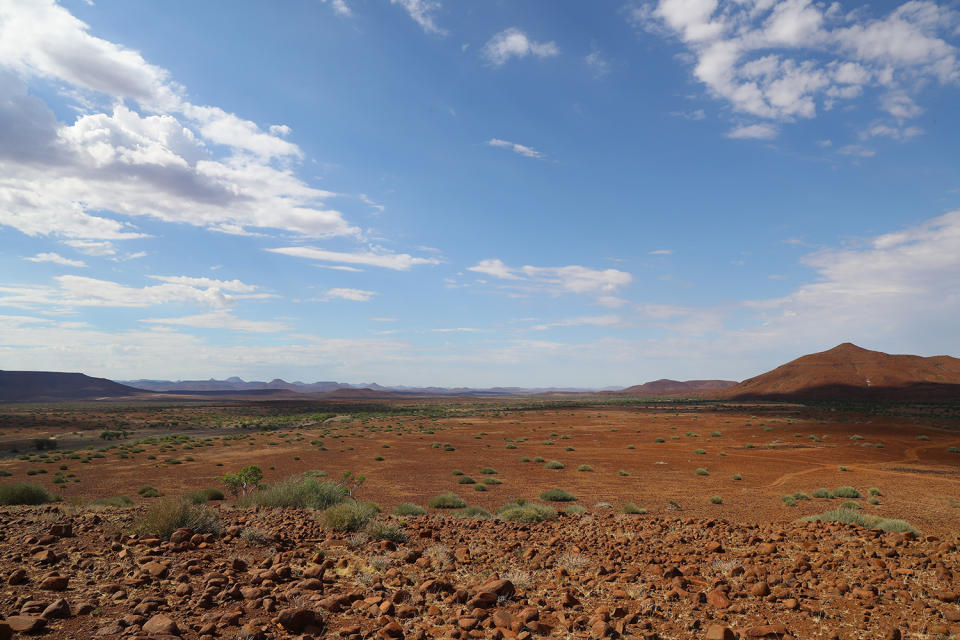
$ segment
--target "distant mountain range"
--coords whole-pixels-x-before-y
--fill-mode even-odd
[[[923,357],[912,355],[893,355],[865,349],[851,343],[844,343],[827,351],[803,356],[768,372],[717,393],[714,397],[739,400],[798,400],[914,401],[921,402],[960,401],[960,359],[948,356]]]
[[[667,396],[702,396],[706,393],[724,389],[737,385],[737,381],[719,380],[701,380],[679,381],[667,379],[662,379],[630,387],[614,392],[618,395],[662,397]]]
[[[331,381],[323,381],[308,383],[296,381],[291,383],[281,379],[274,379],[269,382],[259,381],[246,381],[238,377],[232,377],[224,380],[185,380],[175,381],[142,379],[125,381],[117,381],[122,384],[149,391],[165,393],[174,392],[208,392],[231,391],[243,392],[271,390],[283,390],[298,393],[329,393],[347,390],[369,390],[377,392],[405,394],[449,396],[496,396],[529,395],[545,393],[580,393],[598,391],[593,389],[573,388],[533,388],[511,387],[478,388],[460,387],[453,388],[437,387],[385,386],[375,383],[354,384]]]

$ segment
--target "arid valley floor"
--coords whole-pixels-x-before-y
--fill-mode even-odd
[[[273,638],[302,637],[621,637],[725,639],[735,637],[858,638],[948,638],[960,632],[960,537],[960,424],[955,407],[912,405],[877,407],[592,399],[471,399],[325,402],[207,402],[8,405],[2,408],[0,444],[3,483],[34,481],[63,497],[61,502],[39,507],[8,507],[0,512],[0,615],[15,633],[55,638],[92,637]],[[229,497],[200,506],[218,517],[217,535],[185,530],[159,537],[136,527],[150,507],[197,490],[222,487],[221,476],[258,464],[268,485],[305,474],[334,480],[347,470],[366,477],[355,498],[379,504],[381,529],[372,534],[329,527],[319,510],[270,507],[237,508]],[[870,518],[906,520],[917,532],[873,529],[836,522],[800,522],[801,518],[840,507],[847,487],[855,490],[855,509]],[[554,507],[558,515],[541,522],[506,521],[495,512],[520,498]],[[432,497],[449,491],[477,510],[428,508],[425,515],[391,516],[402,502],[426,507]],[[114,507],[90,503],[115,496],[131,497],[136,506]],[[572,494],[564,503],[542,500],[540,494],[556,488]],[[56,437],[58,448],[38,451],[34,440]],[[154,487],[161,497],[139,496],[144,486]]]

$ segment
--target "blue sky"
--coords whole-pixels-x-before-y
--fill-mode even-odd
[[[240,377],[420,385],[626,386],[657,378],[747,378],[800,355],[847,341],[889,352],[960,355],[960,123],[960,7],[950,2],[813,3],[800,0],[461,3],[423,0],[322,0],[268,3],[0,0],[0,368],[80,371],[114,379]]]

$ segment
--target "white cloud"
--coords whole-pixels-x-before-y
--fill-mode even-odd
[[[908,92],[919,92],[926,80],[933,79],[943,84],[956,82],[960,76],[957,48],[944,39],[957,23],[957,12],[927,0],[911,0],[883,17],[868,18],[866,11],[843,14],[838,6],[804,0],[747,0],[723,3],[713,0],[651,0],[634,7],[631,16],[635,23],[655,33],[675,36],[687,47],[694,59],[693,74],[713,95],[729,103],[735,111],[782,122],[816,117],[818,101],[823,108],[832,108],[836,101],[854,99],[870,86],[882,95],[882,108],[900,119],[914,118],[922,112]]]
[[[668,249],[658,249],[660,250],[655,250],[648,252],[650,256],[651,255],[670,255],[674,252],[673,251]]]
[[[584,316],[566,319],[548,323],[539,324],[532,327],[535,330],[546,330],[554,328],[561,328],[587,326],[600,327],[605,327],[607,328],[620,326],[624,323],[620,316],[616,315],[605,315],[601,316]]]
[[[70,240],[65,240],[64,243],[87,255],[98,256],[107,256],[116,254],[116,249],[112,242],[106,241]]]
[[[727,137],[735,139],[773,139],[778,135],[779,131],[778,127],[774,125],[766,123],[747,125],[737,127],[727,133]]]
[[[329,2],[331,6],[338,15],[344,16],[348,16],[352,15],[352,12],[345,0],[321,0],[324,2]]]
[[[391,253],[377,249],[378,250],[355,252],[344,252],[332,251],[309,246],[271,248],[266,250],[274,253],[314,260],[373,266],[403,271],[408,270],[415,265],[433,265],[440,264],[440,259],[416,257],[407,254]]]
[[[325,297],[328,299],[340,299],[361,302],[366,302],[371,300],[378,292],[351,288],[332,288],[325,291]]]
[[[0,5],[0,94],[11,97],[0,105],[0,191],[0,223],[32,236],[46,235],[77,240],[111,241],[144,237],[127,219],[142,216],[232,233],[248,233],[247,228],[272,228],[314,237],[357,236],[360,230],[346,222],[341,213],[323,205],[335,193],[310,187],[294,175],[289,163],[303,157],[300,148],[283,138],[291,133],[287,125],[272,125],[266,132],[255,123],[217,107],[191,104],[167,71],[147,62],[139,53],[91,35],[88,26],[51,0],[10,0]],[[97,93],[73,123],[61,123],[43,101],[27,90],[27,83],[40,79],[67,85],[63,90]],[[113,104],[110,112],[97,112],[99,104]]]
[[[854,144],[846,145],[837,149],[838,154],[860,158],[869,158],[876,155],[876,150]]]
[[[535,158],[540,159],[545,157],[544,154],[528,146],[508,141],[495,138],[492,138],[485,143],[489,146],[508,149],[519,155],[530,158]]]
[[[225,310],[216,310],[208,313],[169,318],[147,318],[140,320],[142,322],[167,326],[172,325],[221,330],[229,330],[253,333],[272,333],[287,330],[288,326],[282,322],[262,321],[257,321],[239,318]]]
[[[451,328],[435,328],[430,330],[431,332],[438,333],[480,333],[485,331],[479,328],[465,327],[453,327]]]
[[[65,266],[76,267],[86,267],[87,265],[83,261],[66,258],[54,252],[48,252],[46,253],[39,253],[32,257],[26,257],[23,259],[33,262],[46,262],[58,264]]]
[[[496,34],[487,42],[482,51],[483,57],[491,64],[495,66],[501,66],[512,58],[524,58],[530,55],[540,58],[556,57],[560,52],[554,41],[542,43],[531,40],[524,32],[516,28],[508,28]]]
[[[605,76],[610,73],[610,64],[600,51],[593,51],[584,58],[584,59],[589,68],[593,71],[595,77],[600,78]]]
[[[633,276],[626,272],[614,269],[598,270],[576,265],[557,267],[538,267],[528,265],[514,268],[508,266],[498,259],[484,259],[467,270],[510,281],[518,288],[532,290],[541,289],[553,294],[570,293],[595,296],[602,303],[610,303],[619,304],[620,300],[612,296],[618,289],[632,282]]]
[[[426,33],[430,33],[438,35],[446,35],[447,31],[437,26],[435,22],[432,14],[443,6],[436,0],[390,0],[391,4],[400,5],[410,16]]]

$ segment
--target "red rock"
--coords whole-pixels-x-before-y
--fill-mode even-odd
[[[754,638],[779,637],[786,634],[786,627],[782,624],[770,624],[766,625],[761,625],[749,628],[744,631],[745,637]]]
[[[764,597],[770,594],[770,590],[768,585],[765,581],[763,582],[759,582],[753,585],[750,590],[751,594],[758,597]]]
[[[162,578],[166,576],[168,572],[168,566],[155,561],[150,561],[140,567],[142,571],[147,573],[154,578]]]
[[[41,582],[40,587],[41,589],[51,591],[63,591],[67,589],[69,582],[69,578],[62,576],[48,576]]]
[[[459,628],[470,631],[472,629],[476,626],[478,622],[477,618],[471,617],[466,617],[464,618],[460,618],[457,622]]]
[[[706,629],[705,640],[735,640],[735,635],[731,629],[724,625],[712,625]]]
[[[15,570],[9,575],[8,580],[8,585],[18,585],[23,584],[27,582],[27,575],[25,570],[21,568]]]
[[[286,609],[279,612],[277,620],[277,623],[285,629],[293,633],[302,633],[307,626],[320,626],[323,622],[322,616],[317,615],[314,611],[303,608],[297,608],[295,609]]]
[[[31,633],[38,631],[46,626],[46,620],[39,616],[23,615],[17,615],[6,618],[5,623],[15,632]]]
[[[731,602],[725,593],[717,589],[713,589],[706,594],[707,603],[718,609],[724,609],[730,606]]]
[[[505,629],[511,628],[513,619],[510,613],[504,610],[499,610],[492,613],[491,619],[495,627],[499,627]]]
[[[165,614],[157,614],[150,618],[143,626],[143,630],[149,634],[154,635],[180,636],[180,629],[174,620]]]
[[[377,635],[386,638],[396,639],[403,638],[404,634],[403,628],[395,621],[391,621],[383,627],[377,632]]]
[[[56,618],[70,618],[72,615],[69,603],[64,599],[58,599],[45,608],[41,614],[42,617],[47,619]]]
[[[613,633],[613,629],[609,624],[603,620],[598,620],[591,625],[591,637],[596,638],[605,638]]]

